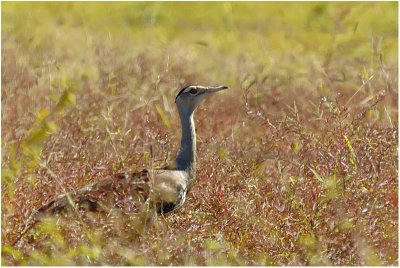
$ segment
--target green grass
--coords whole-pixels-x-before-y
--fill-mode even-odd
[[[398,265],[398,259],[398,79],[398,3],[391,2],[240,3],[236,2],[168,3],[22,3],[2,2],[2,133],[2,265]],[[11,245],[30,213],[57,195],[80,187],[117,171],[142,169],[154,163],[161,166],[173,160],[180,135],[179,119],[173,101],[179,89],[188,84],[216,85],[225,83],[231,89],[215,96],[199,108],[195,116],[198,133],[198,179],[181,211],[157,219],[144,228],[134,215],[110,219],[87,215],[50,219],[38,225],[15,246]],[[153,159],[148,153],[153,146]]]

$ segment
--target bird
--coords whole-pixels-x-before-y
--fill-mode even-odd
[[[200,86],[190,85],[181,89],[175,98],[175,102],[179,114],[181,126],[181,133],[180,148],[172,165],[168,165],[162,168],[152,168],[144,169],[138,172],[123,172],[112,175],[73,191],[58,196],[49,201],[44,205],[32,212],[30,216],[20,228],[19,234],[12,245],[16,244],[43,216],[61,213],[71,210],[75,211],[79,210],[108,213],[113,210],[118,209],[135,213],[152,213],[158,215],[166,215],[182,207],[185,202],[188,193],[196,180],[196,131],[193,117],[197,107],[204,101],[206,97],[219,91],[229,89],[225,85],[215,86]]]

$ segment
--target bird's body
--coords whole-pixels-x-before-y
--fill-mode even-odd
[[[36,211],[38,215],[61,212],[69,208],[76,209],[82,209],[95,212],[100,211],[108,212],[112,210],[121,208],[122,204],[128,203],[132,205],[129,212],[137,212],[141,210],[141,205],[147,202],[151,203],[151,207],[155,209],[158,214],[165,214],[179,207],[183,204],[186,194],[188,178],[188,173],[177,170],[149,170],[145,169],[140,172],[128,172],[116,174],[103,179],[97,182],[89,184],[77,190],[59,196],[49,202]]]
[[[97,182],[89,184],[77,190],[63,194],[51,200],[45,205],[34,211],[21,227],[19,235],[14,244],[40,220],[42,216],[65,212],[82,210],[94,212],[103,212],[108,215],[116,210],[127,213],[167,214],[179,208],[184,204],[187,193],[195,180],[196,158],[196,137],[193,113],[207,94],[228,88],[224,86],[213,87],[189,86],[182,89],[175,99],[181,120],[182,130],[180,149],[175,161],[174,167],[167,167],[163,169],[145,169],[140,172],[125,172],[106,177]]]

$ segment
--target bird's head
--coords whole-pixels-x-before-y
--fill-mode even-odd
[[[228,89],[228,87],[223,85],[219,86],[211,86],[207,87],[203,86],[189,86],[185,87],[180,91],[176,97],[175,101],[180,111],[184,111],[188,113],[192,113],[202,102],[207,96],[213,93],[217,92],[221,90]]]

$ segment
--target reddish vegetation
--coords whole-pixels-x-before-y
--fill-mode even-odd
[[[395,92],[377,93],[364,105],[354,105],[358,99],[345,106],[349,97],[343,89],[328,98],[313,94],[297,94],[301,89],[282,92],[277,89],[265,90],[260,98],[255,98],[253,93],[270,84],[267,79],[264,83],[255,82],[251,87],[233,86],[230,93],[216,97],[200,108],[196,115],[197,128],[199,133],[198,180],[183,209],[174,214],[161,219],[139,238],[128,233],[120,236],[104,234],[106,239],[130,248],[132,242],[139,255],[150,248],[146,255],[146,263],[161,264],[186,264],[190,263],[203,264],[208,263],[207,254],[218,260],[219,253],[226,252],[226,261],[231,264],[256,264],[262,262],[266,264],[371,264],[376,259],[385,264],[394,264],[397,260],[397,151],[397,129],[381,121],[371,121],[371,111],[382,111],[385,104],[397,98]],[[36,208],[57,194],[74,189],[116,170],[137,169],[148,166],[151,162],[143,156],[143,149],[149,144],[153,145],[155,166],[172,161],[179,136],[179,122],[174,114],[171,130],[164,127],[153,106],[161,105],[155,93],[156,101],[133,110],[128,110],[139,104],[130,98],[128,92],[116,92],[114,97],[96,91],[88,85],[87,90],[77,95],[76,105],[54,119],[60,130],[45,141],[41,157],[47,167],[25,172],[14,181],[15,190],[12,196],[3,188],[3,213],[3,241],[10,242],[18,225]],[[107,263],[120,264],[127,261],[113,250],[104,250]],[[6,104],[3,125],[3,138],[9,129],[12,110]],[[151,250],[158,251],[156,241],[169,250],[165,260]],[[205,247],[207,239],[223,242],[214,249]],[[83,234],[75,229],[67,239],[80,240]],[[3,97],[10,103],[15,103],[17,95]],[[30,125],[19,123],[15,130],[26,128]],[[179,88],[166,82],[161,88]],[[29,247],[23,244],[21,248],[29,254]],[[174,92],[168,92],[171,106]],[[366,97],[361,91],[357,97],[361,100]],[[88,263],[102,263],[101,258]],[[37,178],[29,183],[28,176]],[[392,118],[392,124],[397,125],[397,119]],[[112,225],[112,230],[118,230],[117,225]],[[43,242],[37,239],[32,244]]]

